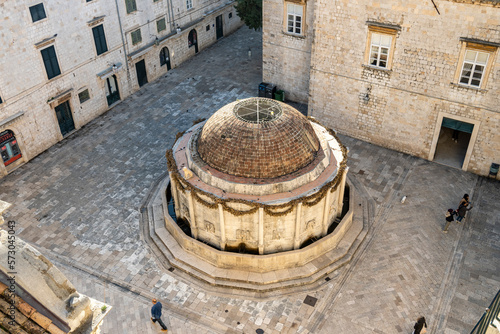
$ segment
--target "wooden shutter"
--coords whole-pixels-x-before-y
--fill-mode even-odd
[[[124,0],[126,1],[126,5],[127,13],[130,13],[136,11],[137,9],[135,0]]]
[[[41,4],[38,4],[29,8],[32,17],[32,21],[35,22],[40,20],[46,18],[46,16],[44,8],[43,3],[39,3]]]
[[[48,78],[49,79],[50,79],[57,76],[61,74],[56,55],[54,46],[51,46],[41,51]]]
[[[104,32],[103,25],[99,25],[99,26],[92,28],[95,43],[96,47],[97,55],[99,55],[107,51],[108,51]]]

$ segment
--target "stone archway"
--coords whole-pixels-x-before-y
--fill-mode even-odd
[[[188,47],[190,48],[194,46],[195,48],[195,53],[198,53],[198,44],[197,33],[195,29],[193,29],[189,32],[188,39]]]

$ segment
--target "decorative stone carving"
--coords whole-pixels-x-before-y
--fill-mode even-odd
[[[245,241],[250,240],[251,236],[250,230],[246,230],[238,229],[236,231],[236,239],[238,240]]]
[[[280,240],[282,237],[282,231],[283,233],[282,229],[274,229],[272,233],[272,240]]]
[[[313,219],[306,222],[306,230],[310,231],[314,229],[315,225],[315,219]]]
[[[210,233],[215,233],[215,227],[213,223],[212,225],[212,223],[208,221],[204,221],[205,232],[206,231]]]

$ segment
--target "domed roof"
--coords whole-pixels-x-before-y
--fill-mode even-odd
[[[201,159],[214,169],[232,175],[250,178],[273,178],[283,176],[294,172],[306,166],[314,160],[320,147],[320,143],[309,121],[298,111],[292,107],[274,100],[262,98],[251,98],[226,105],[209,118],[204,125],[198,138],[197,149]]]

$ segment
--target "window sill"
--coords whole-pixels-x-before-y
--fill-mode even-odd
[[[295,34],[283,31],[282,30],[282,34],[286,35],[287,36],[293,37],[301,39],[305,39],[307,37],[304,35]]]
[[[462,84],[451,82],[450,81],[450,85],[453,87],[458,88],[462,88],[466,90],[469,90],[482,93],[486,93],[488,91],[485,89],[483,89],[479,87],[476,87]]]
[[[45,17],[45,18],[35,21],[31,21],[32,26],[33,25],[46,21],[48,21],[48,17]]]
[[[392,69],[385,68],[373,66],[371,65],[362,64],[362,67],[369,69],[376,70],[388,73],[391,73],[392,71]]]

